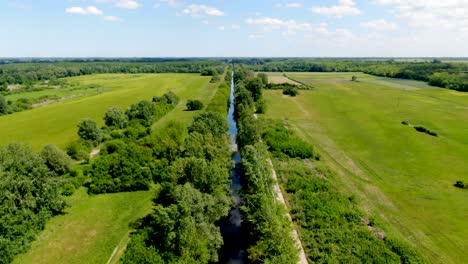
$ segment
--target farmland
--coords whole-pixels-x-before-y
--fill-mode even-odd
[[[99,85],[104,92],[76,98],[67,101],[55,103],[45,106],[5,116],[0,116],[0,144],[19,142],[30,144],[36,150],[47,144],[52,143],[62,147],[72,140],[77,138],[76,131],[76,125],[82,119],[88,117],[93,118],[103,125],[102,116],[109,107],[117,106],[125,108],[136,101],[145,99],[149,100],[156,95],[161,95],[170,90],[179,95],[181,99],[181,103],[173,113],[173,118],[189,120],[193,114],[185,111],[185,100],[190,99],[199,99],[205,102],[209,101],[216,91],[216,84],[209,84],[210,77],[201,76],[197,74],[135,74],[131,75],[103,74],[67,78],[68,82],[84,86],[91,85]]]
[[[452,187],[456,180],[467,180],[468,170],[466,159],[468,152],[468,142],[466,137],[468,112],[468,98],[462,93],[430,87],[420,82],[380,78],[358,73],[286,73],[289,78],[305,83],[316,89],[301,92],[297,97],[289,97],[272,90],[263,92],[268,106],[266,118],[281,119],[305,139],[314,144],[322,154],[328,166],[339,174],[341,188],[357,195],[366,212],[377,219],[387,233],[403,237],[418,248],[432,261],[438,263],[460,263],[468,261],[467,249],[468,229],[467,222],[468,202],[465,191]],[[410,127],[402,125],[402,120],[437,132],[438,136],[434,137],[421,133]],[[357,81],[351,82],[352,75],[357,76]]]

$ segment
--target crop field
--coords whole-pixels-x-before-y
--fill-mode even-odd
[[[125,245],[130,229],[129,224],[148,214],[152,208],[153,191],[107,194],[92,196],[87,195],[85,189],[80,189],[67,200],[71,205],[66,211],[64,215],[57,216],[50,220],[45,229],[33,243],[31,249],[26,253],[18,256],[13,263],[31,263],[37,264],[44,263],[107,263],[105,262],[116,263],[124,248],[117,248],[118,245]],[[116,249],[114,257],[111,257]]]
[[[60,147],[64,147],[67,143],[76,138],[77,124],[81,119],[90,117],[103,124],[102,116],[109,107],[118,106],[125,108],[140,100],[151,100],[152,96],[161,95],[168,91],[174,91],[181,99],[179,106],[164,118],[186,121],[191,119],[193,112],[184,111],[186,99],[198,99],[207,104],[215,93],[218,83],[208,83],[211,77],[201,76],[197,74],[136,74],[130,75],[120,74],[106,74],[104,75],[93,75],[68,78],[68,82],[83,86],[92,85],[99,86],[101,90],[106,92],[76,98],[62,102],[55,103],[34,109],[0,117],[0,145],[12,142],[20,142],[29,144],[36,150],[49,143],[55,144]]]
[[[268,73],[268,79],[269,83],[278,84],[284,83],[288,83],[296,85],[301,85],[301,84],[290,79],[284,76],[284,73],[280,72],[277,72],[273,73]]]
[[[267,90],[263,93],[269,107],[264,117],[283,120],[301,136],[315,145],[328,165],[340,176],[340,184],[349,192],[355,193],[368,214],[374,216],[384,231],[402,237],[414,245],[434,263],[468,263],[468,197],[466,191],[453,186],[457,180],[468,181],[468,137],[468,98],[467,94],[443,89],[436,89],[419,82],[375,78],[369,75],[349,73],[310,74],[306,73],[287,73],[288,77],[313,86],[313,90],[303,91],[296,97],[289,97],[276,90]],[[437,133],[437,137],[416,131],[411,125],[424,127]],[[357,82],[350,81],[353,74],[359,78]],[[409,122],[410,126],[401,125],[402,120]]]

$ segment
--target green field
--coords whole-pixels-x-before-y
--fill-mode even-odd
[[[111,257],[117,248],[111,263],[116,263],[123,247],[128,239],[129,231],[129,224],[148,214],[152,207],[153,191],[136,192],[87,196],[85,189],[81,188],[72,196],[68,200],[71,206],[66,211],[64,215],[56,216],[47,223],[46,228],[32,244],[31,249],[26,253],[18,256],[13,263],[32,263],[36,264],[57,263],[77,264],[86,263],[106,263]]]
[[[80,85],[89,85],[94,84],[110,91],[94,95],[77,98],[5,116],[0,116],[0,145],[12,142],[28,143],[36,150],[47,144],[51,143],[63,147],[72,140],[77,138],[76,131],[76,125],[82,119],[88,117],[92,118],[103,124],[102,116],[109,107],[118,106],[125,108],[132,104],[144,99],[149,100],[156,95],[161,95],[170,90],[176,93],[182,99],[176,109],[164,118],[186,121],[191,119],[193,112],[184,112],[186,99],[201,99],[205,104],[210,101],[216,90],[218,83],[209,83],[211,77],[203,76],[196,74],[116,74],[106,74],[104,75],[93,75],[68,78],[68,82]]]
[[[468,122],[468,98],[466,94],[443,89],[427,89],[426,84],[371,77],[367,75],[358,75],[358,82],[350,81],[352,74],[325,74],[287,73],[288,77],[312,84],[315,89],[308,91],[300,91],[299,97],[289,97],[276,90],[264,91],[268,106],[266,117],[283,120],[303,137],[316,145],[330,167],[341,176],[343,189],[358,195],[367,214],[375,215],[385,231],[402,237],[417,247],[434,263],[468,263],[468,191],[452,187],[456,180],[468,181]],[[413,125],[420,125],[438,133],[438,138],[417,132],[413,127],[401,125],[401,121],[408,121]],[[402,89],[401,86],[410,86],[412,89]]]

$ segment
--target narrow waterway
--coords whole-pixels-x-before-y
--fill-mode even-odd
[[[240,169],[240,162],[241,158],[237,147],[236,138],[238,130],[237,129],[237,125],[234,119],[234,94],[235,86],[233,76],[231,79],[231,85],[230,102],[228,114],[229,130],[230,141],[233,152],[232,158],[235,163],[235,166],[232,171],[230,176],[232,181],[230,187],[234,203],[234,207],[230,212],[229,218],[222,225],[221,230],[224,241],[224,245],[220,252],[220,263],[239,264],[244,264],[247,240],[245,232],[242,226],[242,217],[240,207],[243,202],[239,193],[242,187],[241,182],[241,178],[242,173]]]

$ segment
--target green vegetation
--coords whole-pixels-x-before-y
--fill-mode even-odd
[[[375,229],[371,221],[367,227],[353,195],[346,196],[339,192],[333,184],[334,176],[326,169],[313,171],[313,167],[324,166],[317,163],[308,167],[303,161],[286,158],[275,159],[275,168],[287,193],[294,221],[299,226],[306,253],[310,262],[317,263],[427,263],[410,246],[388,237],[381,241],[377,236],[385,236]],[[375,230],[375,234],[368,229]]]
[[[59,191],[61,184],[57,177],[57,174],[49,169],[48,164],[56,169],[55,164],[49,164],[54,159],[49,152],[51,148],[47,147],[41,154],[33,153],[29,147],[22,145],[14,144],[10,144],[0,148],[0,263],[10,263],[14,256],[29,249],[31,241],[35,239],[37,233],[43,229],[47,221],[53,216],[62,213],[66,205],[64,201],[59,195]],[[43,159],[44,155],[48,160]]]
[[[241,208],[246,219],[245,224],[249,233],[248,258],[253,263],[269,263],[296,264],[298,259],[298,252],[291,234],[292,230],[291,224],[286,216],[284,206],[277,201],[273,189],[273,181],[270,164],[267,160],[268,156],[266,145],[260,142],[260,132],[258,123],[254,116],[254,110],[262,99],[263,81],[257,77],[246,77],[250,75],[241,68],[237,68],[235,74],[236,83],[235,100],[235,116],[238,127],[237,143],[239,144],[242,158],[241,166],[244,173],[243,196],[246,205]]]
[[[208,111],[217,112],[224,115],[225,116],[227,116],[227,111],[229,102],[230,88],[228,83],[226,82],[222,82],[218,88],[218,90],[206,109]]]
[[[178,95],[183,104],[177,106],[174,112],[169,115],[167,119],[161,120],[161,123],[174,118],[189,123],[194,114],[185,111],[185,102],[188,98],[201,100],[205,103],[209,102],[216,91],[217,84],[209,84],[209,78],[193,74],[181,74],[109,75],[104,74],[78,77],[68,79],[69,84],[77,83],[84,86],[92,84],[103,86],[112,89],[108,92],[89,96],[81,97],[10,115],[0,116],[0,144],[5,144],[9,142],[23,142],[31,145],[33,149],[38,150],[47,144],[52,143],[60,147],[65,147],[69,142],[78,138],[76,134],[76,124],[84,118],[90,118],[96,120],[99,126],[103,125],[102,117],[110,107],[120,107],[125,109],[137,101],[150,98],[155,95],[161,95],[170,90]]]
[[[137,62],[115,61],[103,61],[101,62],[63,62],[41,63],[13,63],[4,65],[0,65],[0,85],[9,84],[25,84],[30,85],[40,81],[48,81],[57,84],[58,78],[97,74],[122,73],[128,74],[143,73],[202,73],[210,76],[217,72],[222,72],[224,67],[221,62],[213,61],[177,61],[155,62]]]
[[[438,61],[426,62],[414,62],[387,60],[376,60],[354,59],[345,60],[341,59],[247,59],[243,60],[237,60],[249,65],[248,69],[259,72],[363,72],[377,76],[424,81],[436,86],[461,91],[468,91],[468,64],[451,62],[443,63]],[[353,78],[350,75],[349,79]]]
[[[32,244],[31,248],[27,253],[17,256],[13,263],[24,264],[52,264],[57,263],[82,264],[84,259],[89,264],[100,264],[105,263],[109,260],[116,264],[128,241],[129,232],[132,228],[128,223],[133,223],[150,212],[152,208],[152,199],[155,190],[146,191],[96,195],[88,195],[84,188],[80,188],[71,196],[66,199],[69,205],[64,214],[52,218],[47,224],[45,229]]]
[[[468,228],[464,211],[468,211],[468,204],[465,191],[452,187],[456,181],[465,181],[468,170],[465,158],[468,154],[466,135],[468,124],[462,121],[468,119],[468,97],[463,93],[441,89],[424,89],[409,82],[404,84],[412,89],[401,89],[402,82],[395,80],[395,87],[370,82],[371,77],[360,78],[359,82],[350,81],[351,77],[345,74],[325,74],[287,73],[293,78],[314,84],[315,90],[303,91],[298,97],[285,97],[280,91],[264,90],[264,97],[268,105],[267,118],[282,120],[305,140],[313,144],[328,166],[338,174],[336,183],[340,188],[356,194],[365,210],[375,216],[381,224],[380,226],[389,236],[408,241],[432,261],[438,263],[454,263],[467,262],[467,246]],[[426,136],[399,124],[402,120],[437,131],[438,137]]]
[[[213,112],[206,112],[195,117],[192,123],[185,132],[184,126],[172,125],[167,128],[173,132],[163,130],[162,135],[157,135],[161,132],[155,132],[154,144],[157,148],[158,156],[163,157],[166,163],[155,175],[155,180],[163,187],[155,199],[155,210],[145,218],[136,232],[132,234],[130,243],[122,259],[122,263],[210,263],[218,260],[218,251],[223,243],[220,230],[218,224],[220,219],[227,216],[230,208],[231,202],[229,198],[229,183],[228,176],[231,168],[230,153],[226,132],[228,128],[225,117]],[[179,136],[185,134],[185,140]],[[177,143],[182,140],[182,145]],[[171,142],[176,144],[166,144]]]
[[[302,158],[302,159],[314,157],[313,147],[309,144],[296,136],[291,135],[286,128],[279,126],[274,127],[270,127],[264,130],[262,137],[265,142],[268,146],[270,151],[279,156],[285,155],[292,158]]]
[[[297,96],[299,93],[297,89],[298,88],[292,87],[287,87],[283,90],[283,94],[285,95],[289,95],[293,97]]]
[[[186,104],[187,110],[188,111],[193,111],[202,110],[204,106],[202,102],[199,100],[188,100]]]

